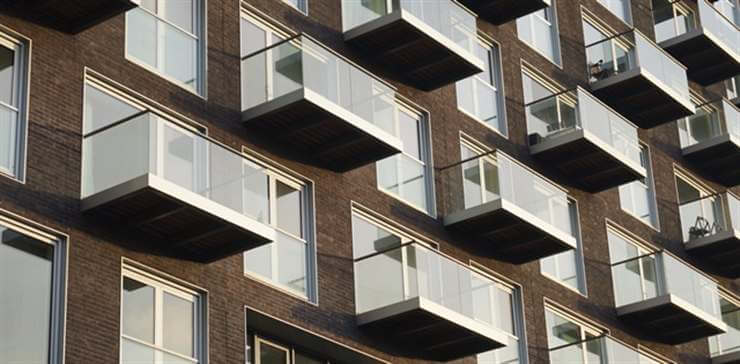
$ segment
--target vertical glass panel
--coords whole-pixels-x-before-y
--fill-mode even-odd
[[[189,33],[194,33],[194,25],[195,11],[197,0],[164,0],[164,9],[165,19],[173,23]]]
[[[13,106],[16,106],[16,95],[15,97],[16,89],[17,65],[15,64],[16,50],[7,48],[3,46],[0,46],[0,102]]]
[[[494,303],[491,288],[486,280],[480,279],[477,275],[473,274],[471,278],[472,282],[472,299],[474,310],[473,316],[478,320],[486,323],[493,326],[495,322],[493,309],[498,302]]]
[[[548,340],[548,346],[551,348],[565,347],[561,349],[550,352],[550,361],[556,363],[578,363],[582,362],[582,352],[581,345],[564,346],[575,343],[582,340],[581,331],[581,327],[546,309],[546,320]]]
[[[259,354],[260,352],[259,361],[260,364],[287,364],[289,359],[288,353],[286,350],[261,342],[259,345]]]
[[[195,322],[195,303],[191,301],[163,292],[163,310],[162,314],[163,330],[163,347],[186,356],[195,357],[194,346],[194,332],[196,331]]]
[[[360,25],[382,16],[389,12],[387,8],[388,0],[344,0],[342,3],[342,12],[343,30],[346,31]]]
[[[245,253],[245,269],[258,275],[272,280],[273,263],[272,252],[276,243],[270,243],[250,250]]]
[[[375,256],[369,259],[362,260],[355,263],[355,274],[356,294],[357,300],[356,304],[358,313],[361,313],[402,301],[404,298],[402,272],[402,253],[401,249],[395,249]]]
[[[154,296],[155,292],[154,288],[143,283],[139,282],[124,276],[123,289],[123,316],[122,318],[123,334],[149,343],[154,343]]]
[[[401,238],[388,231],[373,224],[362,218],[352,215],[352,221],[353,243],[354,258],[357,259],[373,253],[383,251],[396,246],[400,246],[401,242]]]
[[[281,229],[298,237],[302,237],[302,222],[303,212],[302,195],[301,191],[276,180],[277,216],[277,226]]]
[[[168,24],[164,26],[164,73],[191,88],[195,89],[197,85],[196,63],[198,58],[197,52],[198,42],[193,36],[183,31]]]
[[[421,161],[420,130],[420,122],[418,118],[404,112],[399,112],[399,137],[403,143],[403,151],[410,156],[415,158]]]
[[[51,334],[52,274],[53,247],[8,229],[0,227],[0,363],[47,363],[49,359],[49,346]]]
[[[656,41],[659,42],[672,38],[677,35],[676,32],[676,27],[674,17],[674,8],[672,5],[670,0],[652,0],[652,4],[655,29]]]
[[[498,286],[493,286],[496,323],[498,328],[512,335],[516,335],[514,323],[514,306],[512,293]]]
[[[464,208],[470,208],[479,205],[483,203],[481,192],[483,183],[478,159],[475,159],[462,164],[464,202]],[[475,154],[462,144],[462,160],[466,160]]]
[[[0,104],[0,171],[13,175],[17,172],[17,161],[19,145],[19,126],[18,113],[2,104]]]
[[[402,176],[401,197],[413,205],[425,210],[427,209],[426,204],[427,197],[426,188],[426,182],[424,177],[425,173],[425,166],[416,160],[410,158],[405,155],[399,155],[398,158],[400,159]]]
[[[307,274],[306,261],[307,247],[306,243],[280,232],[278,235],[277,248],[278,252],[278,282],[298,292],[305,293],[307,289],[306,284],[306,272]]]
[[[195,191],[196,181],[196,140],[192,134],[172,125],[160,123],[163,133],[163,165],[164,173],[161,174],[165,179],[191,191]]]
[[[242,107],[245,109],[258,105],[267,101],[267,53],[262,53],[246,59],[242,59],[241,64],[242,80],[241,87]],[[266,47],[266,31],[243,18],[240,20],[241,32],[241,53],[242,57],[246,56]]]
[[[727,333],[710,338],[710,351],[713,356],[735,352],[740,350],[740,308],[728,300],[722,297],[720,300],[720,304],[722,320],[727,325],[728,329]]]
[[[151,364],[155,363],[155,350],[149,347],[124,338],[123,337],[121,344],[121,364]]]
[[[86,83],[85,88],[84,121],[83,133],[88,133],[111,124],[138,113],[140,110],[123,101],[104,92],[100,89]]]
[[[135,8],[126,13],[127,18],[126,31],[126,45],[128,54],[145,63],[153,67],[157,68],[157,50],[158,42],[157,21],[154,16],[141,9]]]
[[[243,204],[246,215],[254,218],[263,223],[269,223],[269,191],[269,177],[264,173],[263,169],[252,163],[245,161],[242,167],[244,191],[244,200]]]
[[[399,182],[398,163],[400,162],[399,157],[393,156],[388,158],[381,160],[376,163],[378,186],[388,192],[398,195],[399,193]]]

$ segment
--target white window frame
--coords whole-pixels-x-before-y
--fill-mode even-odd
[[[248,252],[243,253],[243,272],[245,276],[271,286],[283,292],[314,304],[318,304],[318,291],[316,261],[316,250],[314,228],[314,195],[313,182],[273,162],[250,151],[246,148],[242,148],[242,153],[245,159],[245,164],[251,164],[261,169],[268,179],[268,221],[263,223],[295,240],[303,242],[306,247],[306,259],[305,263],[306,275],[306,292],[301,292],[278,282],[277,278],[279,273],[279,255],[276,241],[271,243],[270,247],[272,275],[274,278],[264,276],[247,268],[246,259]],[[277,226],[277,187],[278,182],[300,191],[301,197],[300,205],[302,238]],[[246,204],[250,202],[242,201]]]
[[[557,18],[556,0],[552,0],[552,4],[540,11],[544,11],[545,17],[539,16],[539,11],[531,14],[526,15],[523,17],[530,17],[526,22],[526,24],[529,28],[534,39],[528,40],[524,39],[517,33],[517,38],[555,65],[562,69],[562,50],[560,42],[560,36]],[[539,46],[535,42],[536,36],[534,36],[535,30],[534,21],[539,21],[549,26],[550,30],[550,36],[553,43],[553,52],[555,53],[552,58],[539,49]]]
[[[27,168],[26,158],[28,143],[28,107],[30,94],[29,92],[31,65],[31,40],[16,33],[0,25],[0,46],[4,47],[13,51],[14,55],[14,71],[12,83],[13,83],[14,94],[10,96],[15,100],[15,105],[11,105],[4,103],[0,103],[0,107],[12,111],[16,113],[16,124],[17,126],[15,140],[15,167],[13,171],[5,168],[0,168],[0,175],[4,176],[12,180],[25,184]]]
[[[575,214],[572,221],[573,225],[573,234],[576,239],[577,245],[574,251],[574,268],[576,275],[576,287],[572,287],[556,276],[552,276],[544,270],[542,261],[546,259],[552,259],[557,273],[560,269],[559,261],[555,258],[559,255],[550,256],[539,260],[540,268],[540,273],[545,277],[585,297],[588,297],[583,249],[582,238],[582,234],[580,220],[580,212],[577,200],[569,196],[568,199]]]
[[[639,141],[641,149],[645,150],[644,157],[645,158],[644,167],[647,173],[645,179],[631,182],[619,186],[620,209],[624,212],[657,231],[661,230],[656,196],[654,176],[653,168],[650,155],[650,147],[641,141]],[[640,188],[645,188],[648,192],[648,206],[650,213],[650,222],[647,221],[642,217],[637,216],[634,212],[623,208],[621,201],[622,195],[622,189],[629,187],[629,196],[631,200],[632,206],[636,206],[635,201],[635,197],[631,190],[637,182],[640,184]]]
[[[204,364],[208,363],[207,346],[207,335],[208,331],[206,315],[207,299],[205,294],[183,286],[167,279],[128,264],[124,263],[121,270],[120,287],[120,305],[119,362],[123,362],[123,339],[151,348],[155,354],[154,364],[163,363],[162,352],[191,363]],[[150,343],[125,335],[123,331],[124,313],[123,299],[124,281],[125,277],[149,286],[155,290],[154,297],[154,344]],[[165,348],[162,343],[163,337],[162,318],[163,307],[162,303],[165,293],[194,303],[193,322],[194,351],[195,357],[191,358]]]
[[[378,190],[388,195],[410,207],[436,218],[436,207],[432,161],[430,126],[429,119],[429,113],[418,110],[410,105],[400,100],[394,100],[397,106],[394,110],[394,115],[393,126],[394,130],[393,135],[397,136],[400,135],[400,113],[405,113],[413,117],[419,121],[418,142],[421,156],[429,160],[427,161],[420,160],[410,155],[403,150],[399,154],[388,157],[384,160],[393,158],[397,159],[401,155],[422,166],[424,173],[424,177],[426,209],[402,197],[401,191],[403,184],[398,184],[399,194],[394,193],[384,188],[380,184],[380,161],[376,162],[376,185]],[[402,163],[395,162],[397,179],[395,183],[402,182],[401,177],[403,176]]]
[[[0,225],[5,228],[30,237],[44,244],[48,244],[53,247],[52,266],[49,334],[49,343],[48,364],[64,364],[66,335],[67,278],[69,245],[67,235],[60,233],[2,209],[0,209]]]
[[[579,327],[579,339],[581,348],[581,352],[583,355],[582,363],[588,363],[587,356],[588,351],[586,347],[587,343],[586,335],[591,335],[595,337],[599,337],[608,334],[608,330],[603,329],[593,324],[584,321],[567,312],[548,304],[545,304],[545,324],[547,325],[546,317],[548,312]],[[551,351],[549,340],[551,327],[546,327],[546,331],[548,344],[548,357]]]
[[[124,51],[125,59],[194,94],[202,98],[207,98],[207,64],[207,10],[207,0],[194,0],[194,13],[193,26],[195,33],[186,30],[166,19],[163,13],[156,14],[141,6],[134,8],[134,10],[139,9],[146,12],[157,19],[157,35],[165,33],[165,23],[179,30],[197,41],[196,59],[193,60],[196,66],[195,81],[196,84],[191,87],[167,74],[163,68],[159,69],[165,62],[165,50],[158,41],[155,52],[158,65],[157,67],[152,66],[130,54],[128,48],[128,39],[124,41]],[[158,9],[166,9],[163,2],[172,0],[154,0]],[[125,16],[125,26],[124,35],[127,36],[127,30],[129,23],[130,9]]]
[[[490,41],[479,34],[477,40],[481,47],[487,50],[488,58],[486,62],[488,69],[488,73],[491,79],[487,80],[481,78],[482,72],[469,77],[477,79],[478,82],[472,82],[472,92],[473,106],[475,110],[479,110],[481,101],[478,98],[477,88],[480,83],[493,90],[496,94],[496,98],[492,102],[496,103],[498,123],[504,130],[500,130],[489,123],[481,119],[472,112],[465,110],[461,105],[458,92],[456,92],[457,108],[462,113],[497,133],[503,137],[508,139],[508,125],[506,115],[505,99],[503,83],[501,55],[501,48],[498,42],[491,40]]]

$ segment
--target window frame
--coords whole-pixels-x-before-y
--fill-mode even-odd
[[[142,6],[139,6],[125,13],[124,31],[124,59],[155,74],[165,80],[180,87],[201,98],[207,99],[207,65],[208,59],[207,54],[208,50],[207,37],[207,4],[208,0],[195,0],[197,5],[194,2],[193,10],[195,11],[193,26],[196,31],[195,33],[186,30],[164,18],[164,15],[156,14],[147,9]],[[161,21],[186,34],[197,41],[197,45],[196,56],[194,60],[196,71],[195,75],[196,79],[196,85],[191,88],[186,84],[167,74],[162,70],[159,69],[159,64],[164,63],[163,58],[164,49],[160,49],[161,44],[158,41],[154,51],[158,65],[157,67],[148,64],[144,61],[129,53],[128,30],[130,12],[137,9],[146,12],[157,19],[156,28],[157,36],[162,30]],[[172,0],[154,0],[157,4],[157,8],[162,7],[163,2]]]
[[[426,157],[427,161],[417,159],[416,157],[410,155],[402,148],[401,152],[397,154],[375,162],[376,183],[375,181],[376,189],[393,198],[414,209],[435,218],[437,214],[434,184],[434,173],[431,140],[430,118],[429,113],[402,100],[396,98],[395,103],[393,126],[395,132],[394,135],[400,135],[400,113],[405,113],[410,116],[415,116],[418,121],[418,141],[420,156]],[[401,195],[401,191],[403,184],[398,183],[403,175],[403,170],[398,160],[402,156],[408,158],[423,167],[425,191],[426,209],[408,200]],[[399,191],[398,193],[391,192],[380,185],[380,164],[392,158],[396,159],[395,163],[397,180],[396,181]]]
[[[270,286],[282,292],[313,304],[318,305],[318,287],[317,254],[315,231],[314,182],[245,147],[242,147],[242,154],[247,161],[260,168],[268,179],[268,214],[269,220],[263,223],[292,239],[303,242],[306,247],[305,273],[306,277],[306,292],[301,292],[278,282],[277,278],[270,278],[248,269],[246,258],[249,251],[242,253],[242,269],[244,276]],[[301,195],[301,203],[300,207],[302,238],[277,226],[277,208],[276,187],[278,182],[299,191]],[[279,265],[279,254],[276,241],[270,244],[271,263],[272,274],[277,277]]]
[[[128,340],[151,349],[155,352],[165,353],[176,357],[188,362],[199,364],[208,364],[208,308],[207,293],[187,287],[171,277],[144,268],[140,268],[124,259],[121,267],[119,293],[120,297],[119,305],[120,309],[118,342],[119,346],[119,362],[123,363],[123,340]],[[192,358],[165,348],[155,342],[163,340],[164,333],[161,328],[162,312],[160,307],[165,293],[194,303],[193,332],[193,350],[196,356]],[[125,278],[150,286],[154,289],[154,339],[155,343],[151,344],[139,339],[126,336],[123,331],[124,313],[123,294]],[[155,353],[155,364],[164,364],[161,362],[157,362]],[[156,330],[159,325],[161,330]]]
[[[504,86],[504,80],[502,72],[502,64],[501,47],[499,43],[479,33],[476,40],[482,48],[487,49],[488,58],[487,62],[490,80],[484,80],[480,78],[481,73],[469,77],[469,79],[475,78],[479,82],[484,83],[488,87],[494,90],[496,94],[496,104],[498,124],[503,127],[503,131],[498,129],[489,123],[481,119],[473,113],[466,110],[460,105],[459,92],[455,91],[457,108],[462,113],[505,138],[509,138]],[[472,80],[474,109],[478,110],[480,103],[477,91],[478,83]]]
[[[15,154],[15,169],[11,170],[0,167],[0,175],[22,184],[26,184],[29,117],[30,89],[32,40],[0,24],[0,46],[12,50],[14,54],[14,62],[15,66],[12,84],[14,91],[11,97],[15,99],[15,105],[1,104],[0,108],[10,109],[16,113]]]
[[[653,229],[659,232],[661,231],[660,218],[657,203],[657,192],[655,188],[654,174],[653,170],[652,159],[650,156],[650,146],[642,141],[639,141],[641,149],[645,151],[644,156],[644,167],[646,170],[646,179],[634,181],[618,186],[618,191],[621,211],[622,211],[643,223]],[[650,213],[650,218],[651,222],[648,222],[644,219],[632,211],[625,209],[622,203],[622,188],[628,186],[632,187],[634,183],[639,183],[647,189],[648,193],[648,206]],[[630,188],[630,197],[632,206],[635,206],[635,197]]]
[[[517,21],[522,18],[533,17],[526,21],[527,25],[529,28],[529,33],[533,35],[533,39],[531,41],[523,39],[520,35],[517,28],[517,38],[532,49],[537,53],[561,69],[563,69],[562,50],[558,21],[556,0],[552,0],[552,4],[541,10],[540,11],[544,11],[546,15],[549,19],[544,18],[538,14],[539,11],[531,14],[526,15],[517,19]],[[534,25],[535,17],[539,19],[545,24],[549,26],[551,30],[550,38],[553,43],[553,52],[555,53],[552,58],[539,49],[534,40],[535,29]]]

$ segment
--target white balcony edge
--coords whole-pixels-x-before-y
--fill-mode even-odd
[[[705,27],[698,27],[691,31],[660,42],[659,45],[664,49],[690,40],[697,37],[704,36],[708,38],[713,43],[723,50],[727,54],[734,58],[736,62],[740,63],[740,53],[738,53],[729,48],[725,43],[717,38],[711,31],[707,31]]]
[[[359,314],[355,317],[359,327],[373,322],[392,317],[408,312],[419,309],[438,317],[443,320],[476,333],[498,343],[500,348],[508,344],[509,336],[500,329],[490,326],[464,315],[425,298],[416,296],[412,298]]]
[[[82,211],[86,211],[114,200],[147,188],[151,188],[195,208],[199,209],[223,221],[230,223],[272,242],[276,240],[277,236],[275,229],[221,205],[216,202],[195,193],[150,173],[147,173],[82,199]]]
[[[545,221],[503,198],[485,203],[450,214],[444,217],[444,225],[448,226],[502,209],[529,223],[533,227],[554,238],[576,249],[577,245],[576,238],[561,231],[548,222]]]
[[[727,326],[721,319],[714,317],[708,313],[674,294],[669,293],[660,296],[617,307],[617,315],[622,316],[651,309],[655,307],[673,304],[691,315],[724,332],[727,332]]]
[[[738,248],[740,248],[740,233],[737,229],[733,228],[732,230],[721,231],[721,232],[708,236],[684,242],[686,250],[691,250],[708,246],[724,240],[734,239],[738,240]]]
[[[740,139],[730,134],[723,134],[707,140],[689,146],[682,149],[682,155],[685,156],[711,148],[715,147],[721,144],[727,143],[731,143],[735,145],[740,150]]]

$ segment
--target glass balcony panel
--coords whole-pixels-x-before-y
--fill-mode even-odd
[[[740,31],[733,21],[724,15],[718,10],[703,0],[698,1],[699,17],[701,25],[704,31],[711,34],[728,49],[735,52],[736,54],[740,53]]]
[[[722,321],[727,324],[728,329],[726,333],[709,338],[711,356],[715,356],[740,351],[740,311],[734,303],[728,301],[723,298],[720,298],[720,306],[722,314]]]
[[[356,298],[357,312],[360,313],[387,306],[404,300],[403,272],[402,253],[401,249],[396,249],[379,254],[368,259],[357,261],[355,265]]]
[[[552,133],[561,129],[558,111],[558,97],[552,97],[547,99],[537,102],[527,107],[528,111],[528,116],[527,120],[529,135],[537,134],[542,137],[546,137]]]
[[[389,12],[387,7],[388,1],[386,0],[346,0],[342,3],[343,25],[344,31],[351,29],[357,26],[381,17]]]
[[[726,231],[728,227],[723,216],[722,200],[718,195],[691,201],[680,205],[679,209],[684,242],[713,235],[722,231]]]
[[[687,75],[685,70],[681,65],[644,36],[639,33],[635,32],[636,49],[639,66],[643,68],[659,79],[668,87],[678,94],[684,100],[690,100]]]
[[[720,320],[719,296],[716,283],[697,272],[686,264],[667,254],[661,254],[662,262],[664,268],[663,277],[666,283],[666,292],[677,296],[681,298],[708,314]]]

